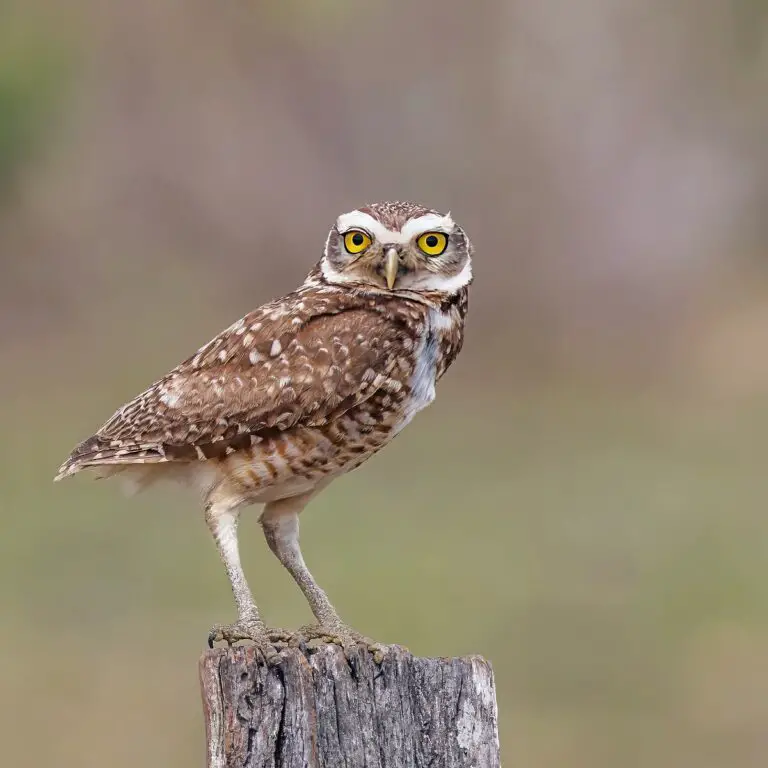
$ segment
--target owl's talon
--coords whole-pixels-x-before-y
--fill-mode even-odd
[[[224,634],[225,626],[217,624],[212,627],[208,634],[207,641],[209,649],[212,649],[217,641],[222,641],[225,639]]]

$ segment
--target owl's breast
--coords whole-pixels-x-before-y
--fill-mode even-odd
[[[395,434],[407,426],[416,414],[431,404],[435,397],[435,388],[436,382],[449,365],[452,359],[446,359],[446,337],[454,331],[453,319],[449,314],[433,308],[428,314],[424,332],[414,350],[414,366],[408,385],[408,392],[403,401],[401,417],[392,430]]]

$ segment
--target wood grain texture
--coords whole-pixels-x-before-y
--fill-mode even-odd
[[[499,751],[494,680],[490,663],[478,656],[448,659],[414,657],[402,648],[392,647],[379,664],[363,646],[346,654],[339,646],[325,645],[317,649],[285,648],[269,666],[258,660],[253,647],[217,648],[206,652],[199,663],[205,717],[209,768],[499,768]]]

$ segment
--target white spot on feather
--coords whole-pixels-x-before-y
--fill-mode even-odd
[[[180,398],[178,394],[167,389],[162,392],[159,399],[165,405],[170,408],[174,408],[178,405]]]

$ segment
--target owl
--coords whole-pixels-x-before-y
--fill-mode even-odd
[[[340,215],[328,233],[322,256],[298,289],[247,314],[121,408],[96,433],[75,448],[59,470],[56,480],[92,468],[101,476],[116,476],[136,490],[165,478],[192,488],[200,495],[207,522],[230,581],[237,609],[236,622],[212,627],[208,642],[251,640],[265,648],[283,636],[267,628],[256,605],[241,564],[237,533],[240,511],[248,505],[264,505],[259,519],[268,545],[304,593],[317,623],[302,629],[303,637],[320,637],[345,644],[362,638],[344,623],[306,565],[299,545],[299,516],[309,501],[338,477],[355,469],[392,440],[435,396],[435,385],[461,351],[472,271],[472,245],[462,228],[448,215],[410,202],[381,202]]]

